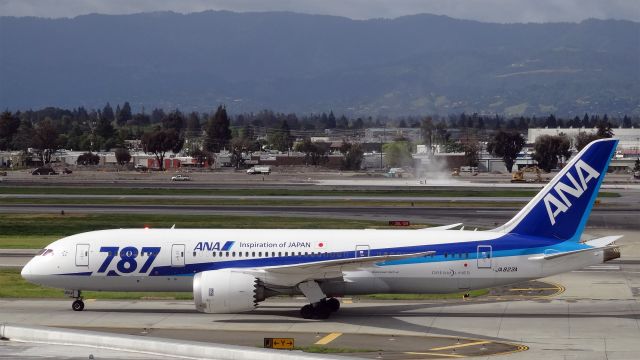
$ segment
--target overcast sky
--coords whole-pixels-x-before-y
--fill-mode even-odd
[[[0,16],[70,17],[91,13],[114,14],[126,14],[142,12],[171,10],[182,13],[198,12],[206,10],[257,11],[290,11],[314,14],[326,14],[343,16],[355,19],[380,18],[393,18],[404,15],[423,13],[441,14],[456,18],[471,19],[488,22],[556,22],[561,21],[578,22],[587,18],[640,20],[640,0],[0,0]]]

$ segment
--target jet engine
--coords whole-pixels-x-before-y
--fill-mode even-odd
[[[265,288],[260,280],[251,275],[232,269],[224,269],[220,270],[213,270],[201,272],[194,276],[193,285],[193,291],[195,304],[198,311],[206,313],[233,313],[253,310],[257,305],[257,303],[265,299]]]

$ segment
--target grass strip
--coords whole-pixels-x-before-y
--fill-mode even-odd
[[[264,216],[197,215],[132,214],[19,214],[8,213],[0,215],[0,248],[40,248],[58,238],[83,232],[106,229],[127,228],[142,228],[146,226],[153,228],[169,228],[175,224],[176,228],[259,228],[269,229],[278,228],[301,229],[359,229],[377,227],[386,227],[387,223],[380,221],[343,219],[290,217]]]
[[[61,289],[57,289],[39,286],[28,282],[21,277],[19,269],[0,269],[0,298],[66,298]],[[152,299],[173,300],[189,300],[193,298],[192,293],[172,292],[107,292],[83,291],[84,298],[89,299],[115,299],[138,300]]]

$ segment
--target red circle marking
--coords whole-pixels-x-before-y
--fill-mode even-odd
[[[323,243],[322,242],[318,244],[319,247],[323,247]]]
[[[467,263],[464,263],[464,267],[467,267]]]

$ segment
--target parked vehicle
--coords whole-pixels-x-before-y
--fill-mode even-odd
[[[268,166],[255,166],[247,170],[247,174],[252,174],[250,175],[259,174],[264,174],[269,175],[271,171],[270,167]]]
[[[58,174],[53,168],[49,167],[40,167],[32,171],[32,175],[56,175]]]
[[[179,174],[172,177],[171,176],[171,181],[189,181],[192,179],[187,175],[185,175]]]

